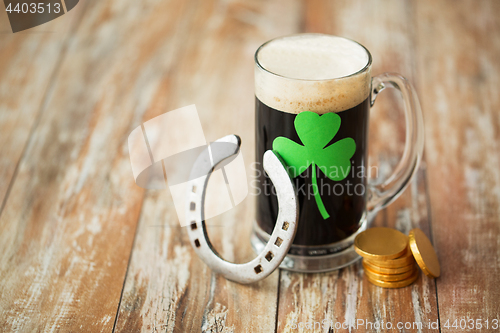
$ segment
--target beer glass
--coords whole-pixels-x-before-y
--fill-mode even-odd
[[[321,34],[299,34],[271,40],[260,46],[255,55],[256,184],[257,198],[257,210],[251,242],[256,252],[260,252],[268,241],[273,229],[280,208],[273,187],[262,167],[264,151],[271,149],[282,159],[296,187],[299,205],[299,221],[294,242],[280,267],[294,271],[313,272],[327,271],[347,266],[359,258],[353,248],[353,241],[357,234],[366,229],[376,212],[390,204],[401,194],[417,170],[423,152],[423,121],[418,99],[412,86],[405,78],[397,74],[387,73],[371,77],[372,58],[368,50],[359,43],[345,38]],[[371,182],[368,178],[368,134],[370,109],[379,93],[386,88],[394,88],[400,91],[403,99],[406,124],[406,143],[402,159],[389,177],[385,181]]]

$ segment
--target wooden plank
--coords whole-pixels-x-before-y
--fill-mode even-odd
[[[303,331],[327,332],[336,331],[378,331],[369,324],[385,324],[379,331],[435,332],[439,329],[428,329],[429,322],[438,324],[437,305],[434,281],[421,274],[418,280],[410,287],[395,290],[379,288],[369,283],[364,276],[361,264],[357,264],[335,272],[319,274],[302,274],[282,271],[280,283],[278,321],[278,332]],[[412,81],[415,64],[412,45],[413,25],[413,12],[407,3],[396,1],[355,1],[345,2],[341,1],[329,2],[312,1],[307,3],[305,27],[306,31],[329,33],[347,37],[359,41],[371,51],[373,58],[373,75],[387,71],[400,72]],[[379,177],[384,177],[395,165],[401,156],[404,145],[404,118],[402,114],[400,96],[394,93],[384,91],[378,98],[371,115],[370,134],[370,166],[379,165]],[[394,227],[406,233],[416,226],[429,233],[425,162],[412,184],[391,206],[379,213],[373,225]],[[397,328],[398,323],[411,326]],[[393,330],[388,329],[387,323],[391,323]]]
[[[260,283],[250,285],[238,285],[212,273],[191,249],[185,230],[179,227],[170,195],[168,191],[147,193],[123,292],[115,331],[218,332],[271,332],[275,329],[278,271]],[[223,3],[204,1],[176,11],[183,25],[172,27],[158,27],[167,34],[177,31],[177,40],[165,44],[164,48],[177,48],[176,62],[164,78],[164,87],[153,100],[144,119],[148,119],[170,110],[193,103],[197,106],[207,140],[212,141],[227,134],[236,133],[242,137],[242,150],[247,170],[252,171],[251,164],[254,159],[254,131],[253,54],[260,44],[274,36],[297,32],[299,22],[299,2],[251,3],[240,1]],[[254,210],[254,197],[248,196],[246,200],[230,211],[210,220],[208,233],[217,250],[228,260],[242,263],[254,257],[249,240]]]
[[[8,196],[16,177],[16,171],[38,119],[43,111],[48,93],[54,84],[56,74],[60,67],[60,62],[64,57],[69,39],[74,32],[84,12],[84,6],[80,6],[71,13],[40,26],[21,32],[13,34],[5,11],[0,12],[0,161],[0,212],[3,218],[7,213],[2,210],[9,201]],[[11,306],[12,302],[16,299],[15,290],[6,289],[9,284],[8,278],[15,280],[22,278],[12,274],[7,274],[5,270],[16,271],[16,267],[10,267],[20,261],[12,260],[20,244],[17,244],[7,252],[9,247],[16,243],[16,232],[24,228],[18,225],[16,221],[9,221],[4,217],[0,222],[0,246],[2,250],[0,265],[0,323],[3,331],[17,330],[23,327],[22,323],[28,319],[29,313],[16,314]],[[19,307],[34,299],[20,300]]]
[[[117,1],[87,1],[88,8],[76,33],[72,39],[35,131],[22,161],[14,184],[0,220],[0,321],[3,331],[78,331],[107,332],[112,331],[144,193],[133,181],[127,147],[127,135],[137,126],[141,124],[143,115],[153,95],[159,90],[175,48],[162,48],[175,32],[173,28],[162,30],[179,22],[176,9],[169,3],[153,1]]]
[[[3,206],[17,166],[38,116],[55,72],[59,67],[59,62],[69,37],[74,30],[82,12],[81,5],[78,9],[64,16],[37,27],[18,33],[12,33],[6,11],[0,11],[0,144],[0,213]]]
[[[421,88],[422,103],[426,125],[427,153],[430,198],[432,202],[432,213],[434,242],[442,265],[442,275],[437,283],[441,328],[443,332],[456,332],[456,328],[447,326],[465,319],[469,329],[470,319],[483,321],[483,330],[491,332],[498,330],[491,326],[492,319],[500,319],[500,287],[497,282],[500,271],[500,170],[500,151],[499,147],[500,121],[499,113],[500,105],[499,89],[500,57],[500,3],[496,1],[475,2],[471,1],[435,1],[416,3],[418,62],[418,81]],[[489,328],[484,324],[489,319]]]

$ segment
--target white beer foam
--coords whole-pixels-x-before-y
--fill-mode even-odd
[[[319,113],[338,112],[349,109],[359,104],[368,97],[370,90],[370,68],[362,73],[355,74],[367,66],[369,59],[367,51],[360,45],[353,41],[344,38],[319,34],[304,34],[275,39],[262,47],[257,54],[257,60],[262,68],[256,65],[255,74],[255,89],[257,98],[262,102],[275,109],[291,113],[299,113],[303,111],[311,111]]]

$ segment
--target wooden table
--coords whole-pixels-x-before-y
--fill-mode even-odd
[[[500,310],[500,1],[475,1],[220,1],[86,0],[63,17],[28,31],[12,34],[4,12],[0,24],[0,331],[177,332],[345,332],[334,323],[401,323],[412,326],[392,331],[411,332],[464,332],[464,325],[492,333]],[[127,146],[127,135],[143,122],[165,112],[193,103],[197,105],[207,141],[238,132],[247,166],[254,158],[253,53],[260,44],[273,37],[300,32],[321,32],[345,36],[361,42],[373,53],[373,74],[389,71],[402,73],[413,82],[419,94],[425,120],[426,152],[416,179],[396,202],[378,215],[374,225],[395,227],[405,232],[417,226],[430,236],[442,264],[442,277],[433,281],[422,274],[413,286],[392,291],[369,284],[359,263],[338,271],[321,274],[301,274],[278,270],[260,283],[240,286],[212,273],[192,251],[185,230],[179,226],[169,191],[143,190],[133,182]],[[388,171],[397,163],[404,145],[404,124],[399,96],[383,92],[372,112],[370,130],[370,163]],[[208,229],[216,248],[229,260],[242,263],[254,256],[249,243],[255,197],[249,196],[244,202],[216,219],[225,227]],[[334,324],[312,330],[301,326],[325,320]],[[377,331],[361,324],[350,331]],[[421,330],[413,322],[423,323]]]

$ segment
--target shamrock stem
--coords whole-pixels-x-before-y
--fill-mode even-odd
[[[321,194],[320,196],[317,183],[316,170],[316,165],[314,162],[311,164],[312,170],[312,182],[314,195],[317,206],[324,220],[330,217],[321,199]]]

